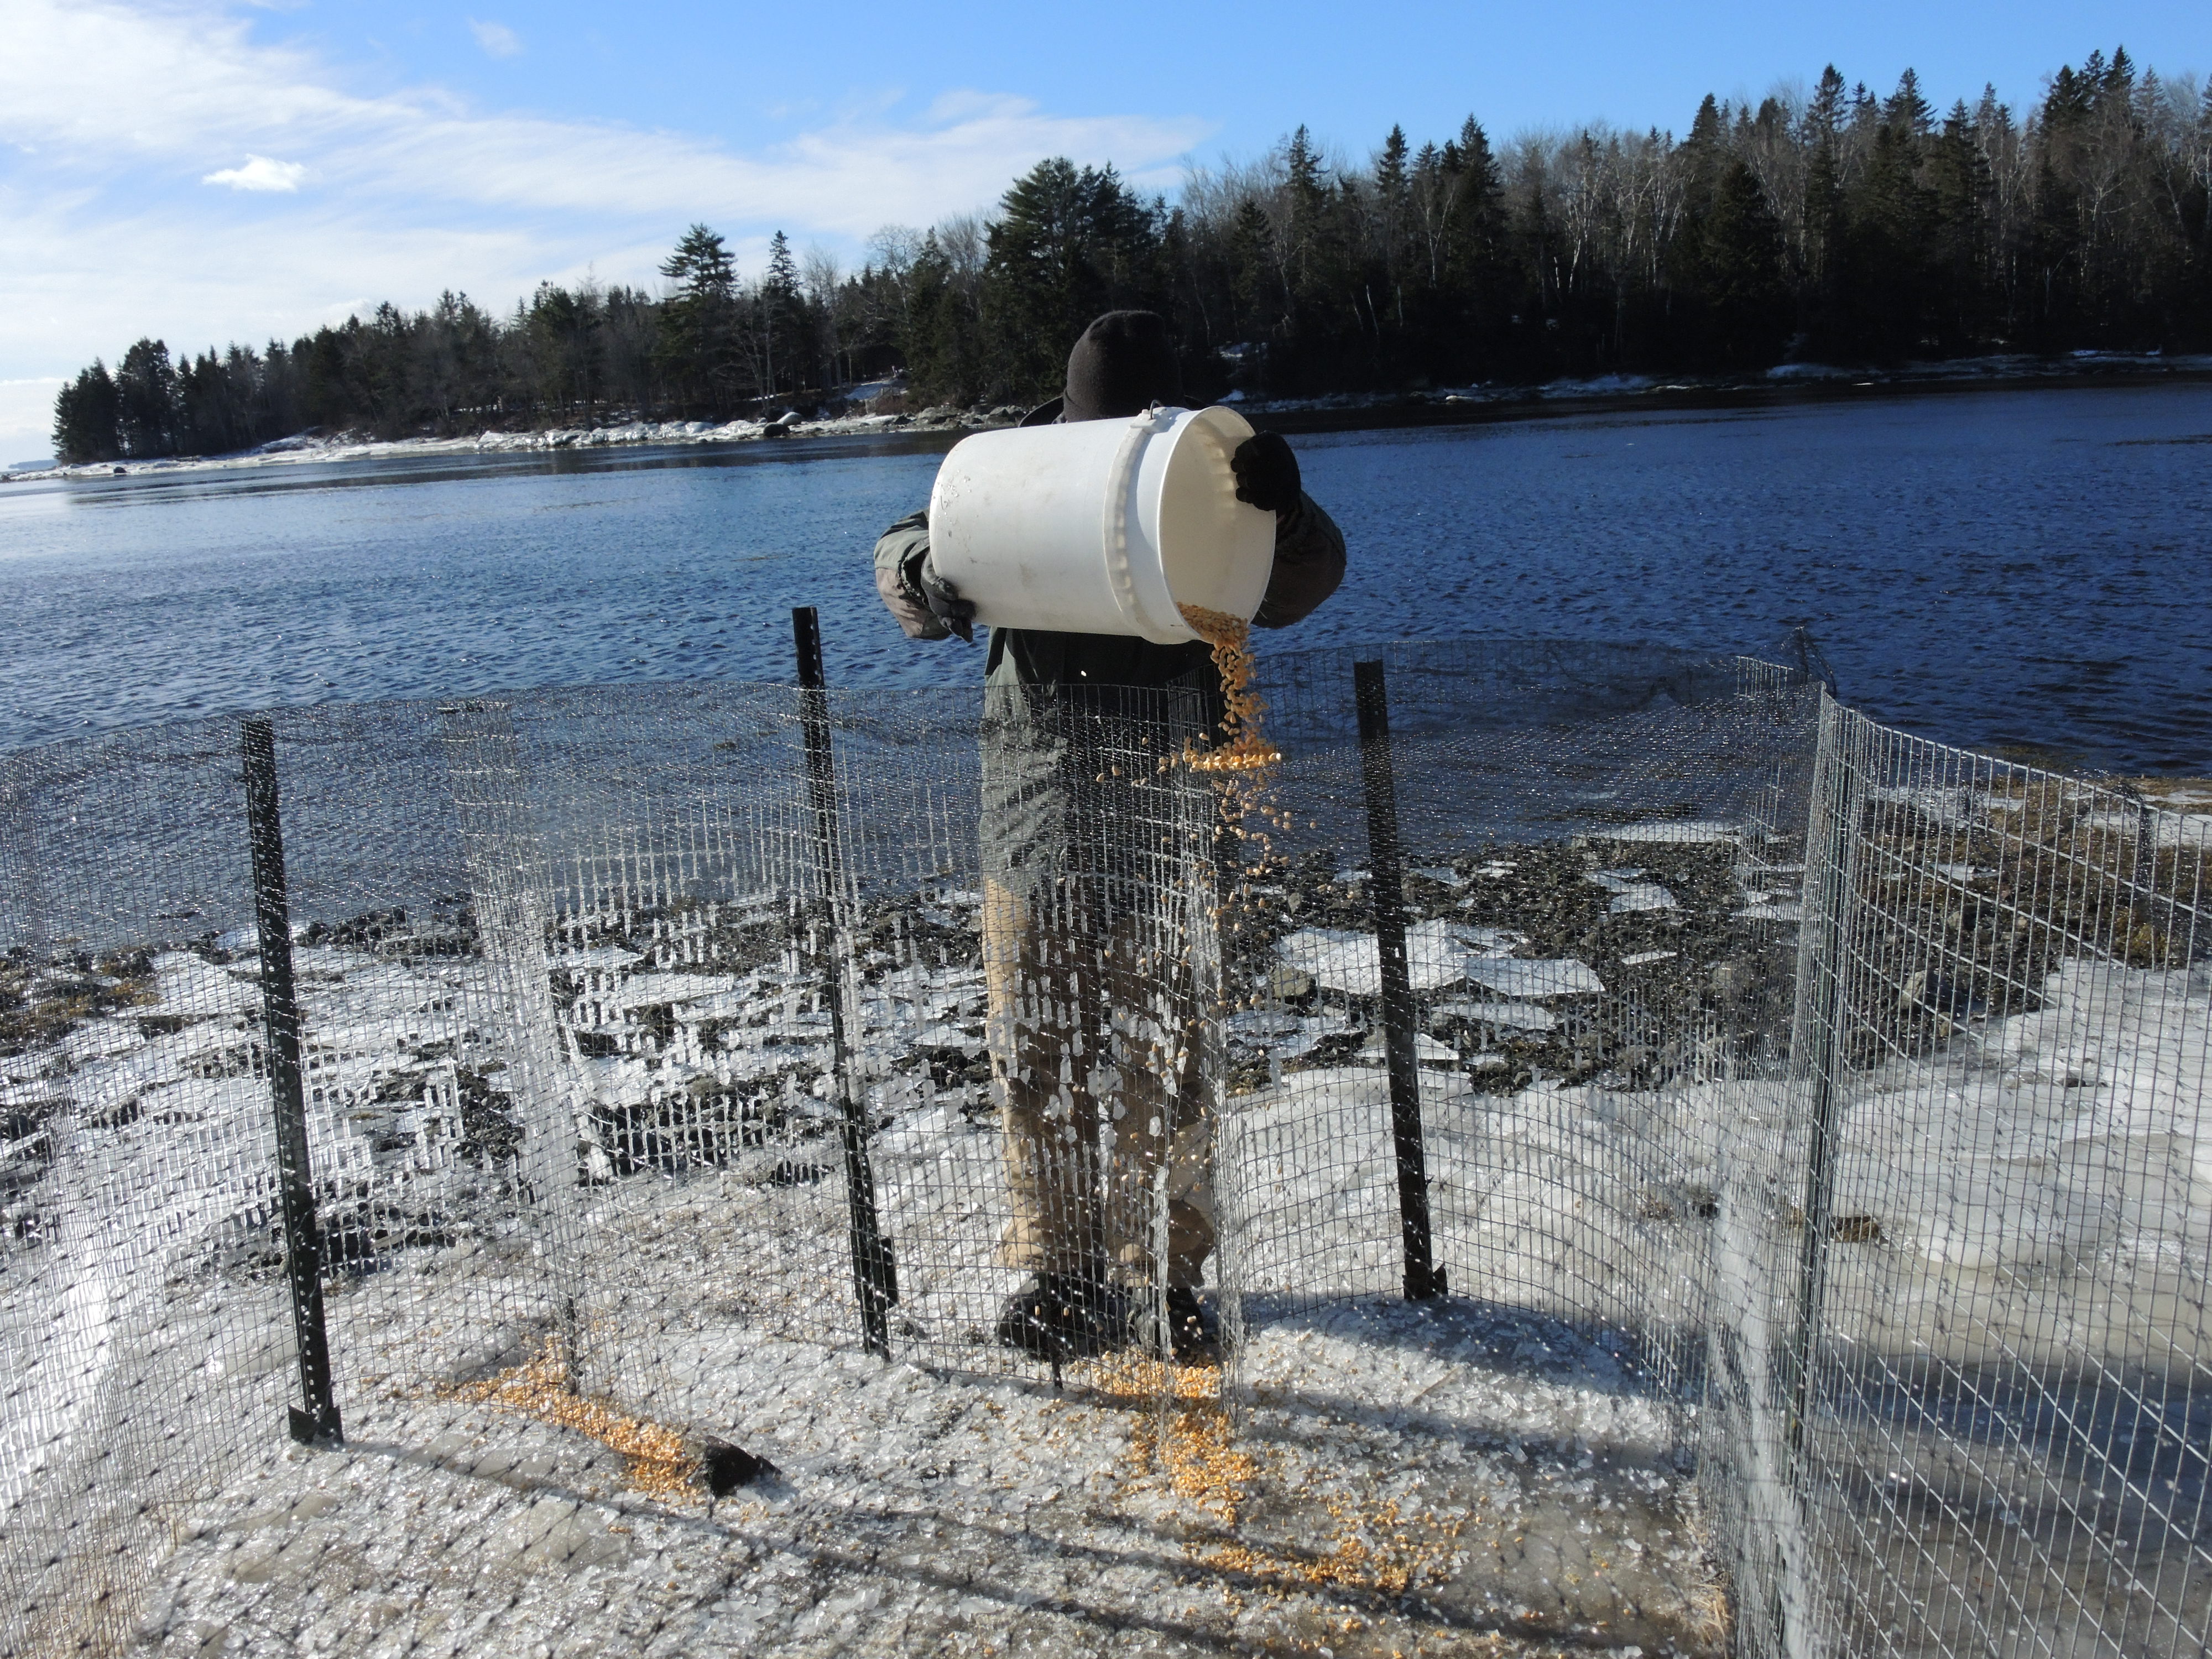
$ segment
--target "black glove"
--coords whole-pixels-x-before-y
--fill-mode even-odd
[[[931,613],[965,642],[973,643],[973,623],[976,610],[975,603],[960,597],[956,587],[939,576],[931,563],[926,557],[917,574],[917,586]]]
[[[1231,467],[1237,481],[1236,498],[1267,512],[1283,513],[1297,505],[1301,493],[1301,478],[1297,461],[1287,441],[1278,433],[1259,433],[1241,444],[1231,457]]]

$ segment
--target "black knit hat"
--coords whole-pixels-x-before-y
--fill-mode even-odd
[[[1180,404],[1182,394],[1179,368],[1164,319],[1153,312],[1128,310],[1107,313],[1092,321],[1070,353],[1059,419],[1071,422],[1133,416],[1154,404]]]

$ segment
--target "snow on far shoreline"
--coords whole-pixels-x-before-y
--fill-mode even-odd
[[[483,431],[472,436],[371,440],[348,433],[327,438],[299,434],[227,455],[81,464],[4,475],[6,483],[221,471],[294,464],[321,464],[402,458],[655,446],[695,446],[748,442],[775,435],[808,437],[879,434],[896,431],[936,431],[1007,424],[1006,421],[969,416],[931,419],[940,411],[927,411],[920,417],[890,415],[855,415],[821,420],[627,422],[606,426],[562,428],[526,432]]]
[[[532,452],[653,445],[682,446],[749,442],[775,434],[807,438],[975,430],[1012,424],[1019,411],[1007,407],[981,412],[939,406],[912,415],[850,414],[808,421],[790,411],[768,421],[643,421],[519,432],[483,431],[472,436],[371,440],[348,432],[326,438],[299,434],[227,455],[93,463],[0,471],[0,483],[232,470],[292,463],[330,463],[416,456]],[[1554,380],[1539,386],[1494,381],[1408,394],[1342,392],[1309,398],[1255,398],[1235,391],[1220,399],[1248,414],[1287,415],[1386,409],[1411,403],[1447,406],[1531,404],[1592,399],[1623,400],[1676,392],[1747,392],[1770,386],[1838,385],[1895,387],[1982,383],[1993,386],[2048,384],[2116,371],[2152,377],[2212,375],[2212,356],[2078,351],[2057,358],[2008,354],[1875,368],[1811,362],[1784,363],[1750,377],[1607,375]]]

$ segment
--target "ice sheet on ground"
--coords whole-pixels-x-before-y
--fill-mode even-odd
[[[1439,989],[1468,977],[1474,963],[1504,955],[1520,942],[1520,937],[1505,930],[1430,918],[1415,923],[1406,929],[1408,969],[1413,988],[1417,992]],[[1275,947],[1281,961],[1328,988],[1353,995],[1373,996],[1382,993],[1380,946],[1374,933],[1305,927],[1284,937]]]
[[[1435,1066],[1455,1066],[1459,1061],[1459,1051],[1423,1032],[1414,1034],[1417,1064]],[[1358,1051],[1360,1059],[1376,1064],[1383,1063],[1387,1059],[1386,1033],[1377,1029]]]
[[[1528,999],[1599,994],[1606,988],[1595,970],[1579,959],[1468,959],[1463,975],[1470,982],[1508,998]]]
[[[1515,1029],[1547,1032],[1556,1028],[1559,1018],[1551,1011],[1534,1003],[1505,1001],[1482,1001],[1463,999],[1443,1000],[1431,1006],[1431,1013],[1435,1019],[1456,1018]]]
[[[2212,814],[2162,811],[2148,816],[2154,826],[2152,837],[2159,849],[2212,850]],[[2140,836],[2145,816],[2124,811],[2102,811],[2082,814],[2075,821],[2078,828],[2128,838]]]
[[[1685,819],[1678,820],[1656,820],[1622,825],[1594,826],[1584,832],[1590,840],[1632,843],[1712,844],[1737,842],[1742,832],[1740,825],[1720,820]]]
[[[2148,1310],[2205,1267],[2212,1218],[2212,1112],[2204,1097],[2212,1035],[2212,969],[2147,970],[2069,960],[2047,978],[2038,1010],[1993,1022],[1924,1058],[1893,1060],[1855,1085],[1840,1123],[1835,1213],[1873,1218],[1882,1248],[1837,1252],[1852,1287],[1834,1300],[1862,1341],[2035,1352],[2053,1343],[2077,1352],[2160,1324]]]
[[[1585,878],[1613,896],[1607,908],[1611,914],[1630,914],[1680,908],[1674,896],[1662,884],[1644,880],[1644,870],[1632,867],[1589,872]]]
[[[1748,902],[1733,914],[1735,919],[1796,924],[1802,921],[1802,899],[1792,896],[1785,898],[1764,899]]]
[[[1171,1611],[1164,1653],[1291,1644],[1352,1616],[1376,1642],[1437,1654],[1495,1652],[1482,1625],[1506,1616],[1525,1631],[1626,1632],[1697,1653],[1690,1595],[1701,1578],[1663,1412],[1616,1356],[1540,1321],[1407,1326],[1403,1309],[1358,1309],[1265,1328],[1251,1375],[1272,1388],[1238,1446],[1255,1458],[1235,1528],[1173,1489],[1132,1449],[1152,1411],[1031,1381],[958,1379],[765,1334],[750,1314],[764,1278],[807,1282],[823,1329],[849,1323],[833,1139],[819,1163],[762,1182],[749,1162],[682,1182],[650,1176],[589,1191],[594,1260],[586,1304],[595,1340],[623,1358],[617,1398],[685,1432],[720,1434],[775,1461],[781,1478],[720,1502],[652,1503],[625,1489],[619,1460],[573,1433],[454,1400],[444,1389],[503,1334],[453,1314],[464,1306],[507,1310],[528,1334],[549,1306],[527,1254],[419,1249],[331,1291],[332,1322],[351,1447],[310,1453],[283,1439],[281,1411],[190,1513],[160,1574],[145,1641],[159,1651],[195,1652],[215,1629],[241,1655],[366,1654],[459,1639],[470,1654],[717,1651],[733,1644],[784,1653],[902,1652],[967,1644],[1079,1654],[1121,1652],[1133,1609]],[[1012,1278],[992,1259],[1002,1215],[995,1135],[939,1099],[907,1096],[874,1142],[882,1213],[895,1241],[935,1243],[902,1255],[901,1320],[943,1329],[962,1296]],[[1386,1079],[1375,1066],[1311,1075],[1282,1125],[1301,1145],[1355,1147],[1357,1175],[1335,1187],[1343,1225],[1395,1248]],[[308,1024],[343,1017],[351,1042],[380,1028],[368,1003],[426,1011],[487,994],[478,963],[423,969],[361,956],[325,961]],[[266,1083],[250,1076],[191,1080],[197,1109],[246,1126],[266,1120]],[[1313,1583],[1313,1554],[1403,1566],[1419,1600],[1396,1607],[1358,1581]],[[649,1070],[636,1055],[588,1062],[609,1095],[629,1097]],[[1449,1079],[1424,1073],[1424,1102],[1449,1121],[1479,1109]],[[174,1066],[191,1027],[99,1065]],[[204,1213],[150,1218],[154,1237],[202,1237]],[[686,976],[644,974],[616,995],[653,1001]],[[97,1324],[105,1279],[86,1278],[74,1330]],[[345,1155],[337,1103],[316,1125],[319,1153]],[[364,1083],[404,1056],[390,1047],[356,1060]],[[262,1372],[281,1393],[289,1378],[281,1350]],[[206,1340],[173,1322],[166,1335],[191,1351]],[[12,1419],[35,1438],[58,1420]],[[1575,1142],[1516,1133],[1533,1149]]]

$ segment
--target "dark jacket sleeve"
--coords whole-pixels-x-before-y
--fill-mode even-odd
[[[929,610],[920,586],[920,573],[929,550],[927,512],[921,510],[897,521],[878,539],[874,550],[875,580],[879,598],[909,639],[935,640],[951,637],[951,629]]]
[[[1311,498],[1302,492],[1297,506],[1278,515],[1274,562],[1269,583],[1253,623],[1263,628],[1283,628],[1299,622],[1332,595],[1342,581],[1346,564],[1345,540],[1339,527]]]

